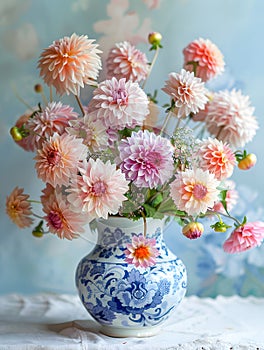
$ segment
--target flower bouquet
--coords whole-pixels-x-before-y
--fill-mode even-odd
[[[207,82],[223,72],[225,64],[222,53],[210,40],[198,39],[187,45],[183,51],[184,61],[182,71],[170,73],[161,90],[168,95],[168,102],[163,108],[163,121],[158,115],[162,108],[157,106],[157,91],[146,93],[144,88],[161,48],[161,33],[151,33],[148,38],[151,51],[155,52],[151,64],[144,54],[128,42],[117,43],[109,52],[105,65],[107,79],[98,84],[97,80],[102,64],[98,45],[86,36],[74,34],[56,41],[43,51],[38,62],[41,77],[50,88],[50,102],[46,97],[40,84],[35,85],[35,92],[42,94],[43,102],[23,113],[10,132],[15,142],[25,150],[35,152],[35,165],[37,176],[46,183],[40,198],[43,213],[41,217],[33,212],[32,201],[22,188],[16,187],[6,201],[6,212],[14,223],[23,228],[31,226],[35,218],[40,217],[40,222],[33,228],[33,234],[39,237],[48,232],[70,240],[78,237],[85,231],[84,226],[96,219],[111,216],[125,217],[134,220],[152,218],[161,219],[165,216],[174,217],[182,227],[182,233],[191,240],[200,237],[203,232],[202,220],[208,216],[214,221],[211,226],[215,232],[224,232],[231,227],[222,218],[229,219],[234,222],[234,229],[223,245],[225,251],[231,253],[243,251],[260,244],[264,236],[264,222],[248,223],[245,217],[242,223],[229,214],[237,199],[237,193],[230,178],[235,167],[245,170],[255,165],[256,156],[240,149],[252,140],[258,127],[248,96],[237,90],[212,92],[206,86]],[[154,241],[148,241],[143,233],[141,238],[134,241],[127,249],[125,259],[129,262],[147,267],[153,265],[158,254]],[[72,107],[53,98],[52,87],[59,96],[73,94],[80,108],[80,114]],[[88,105],[83,105],[80,99],[80,90],[86,85],[90,85],[93,95]]]

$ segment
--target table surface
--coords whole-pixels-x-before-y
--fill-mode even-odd
[[[185,350],[189,349],[206,350],[264,350],[264,328],[263,324],[264,308],[264,298],[256,298],[252,297],[242,298],[237,296],[229,297],[219,296],[215,299],[205,298],[201,299],[195,296],[185,297],[183,301],[179,306],[158,335],[147,338],[111,338],[100,333],[100,326],[89,316],[76,295],[40,294],[29,296],[13,294],[0,296],[0,350],[30,350],[34,349],[61,350],[73,350],[80,349],[84,350],[107,349],[115,350],[124,349],[135,349],[140,350],[153,349],[170,349]]]

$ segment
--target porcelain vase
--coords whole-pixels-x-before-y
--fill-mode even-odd
[[[160,254],[155,265],[147,268],[137,267],[125,262],[125,252],[127,243],[131,243],[132,236],[143,233],[143,220],[135,221],[118,217],[111,217],[107,220],[101,219],[97,220],[96,225],[98,236],[98,242],[94,249],[79,262],[76,272],[76,284],[81,301],[90,314],[101,326],[101,332],[112,337],[143,337],[155,335],[159,332],[163,324],[172,313],[185,295],[187,283],[186,269],[182,261],[169,250],[163,239],[164,220],[147,219],[147,237],[154,237]]]

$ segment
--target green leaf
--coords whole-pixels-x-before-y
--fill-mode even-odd
[[[148,217],[152,217],[156,219],[162,219],[164,216],[164,214],[157,212],[157,210],[150,205],[148,204],[144,204],[143,206],[146,212],[146,216]]]
[[[177,209],[172,199],[170,198],[162,202],[161,203],[158,208],[158,211],[162,213],[175,212]]]
[[[155,208],[159,205],[160,205],[163,200],[163,197],[161,193],[158,193],[152,201],[150,202],[151,206]]]
[[[171,198],[167,198],[165,201],[161,202],[161,204],[157,207],[157,211],[160,213],[167,215],[175,216],[180,217],[184,217],[186,216],[186,212],[178,210],[175,205],[175,204]]]
[[[226,200],[227,190],[222,190],[220,193],[220,201],[222,204],[226,212],[228,213],[227,209],[227,205]]]
[[[244,216],[242,224],[242,226],[246,224],[247,220],[247,218],[248,217]]]
[[[182,218],[176,216],[174,219],[179,225],[183,227],[184,226],[186,225],[185,219],[184,221]]]
[[[143,204],[143,206],[146,212],[146,216],[149,217],[154,217],[155,213],[156,213],[156,209],[151,206],[152,205],[147,204]]]

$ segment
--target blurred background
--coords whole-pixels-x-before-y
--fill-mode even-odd
[[[147,54],[150,61],[153,57],[148,48],[146,41],[149,32],[158,31],[163,34],[163,48],[145,90],[151,92],[162,87],[170,72],[179,70],[183,63],[182,49],[190,42],[200,37],[209,39],[217,45],[224,55],[226,64],[226,72],[209,84],[211,89],[240,88],[245,95],[249,95],[260,127],[254,140],[246,146],[248,150],[258,156],[258,164],[248,172],[236,171],[233,177],[240,195],[239,203],[233,212],[239,216],[247,215],[250,221],[263,220],[263,189],[264,154],[263,141],[264,136],[263,113],[263,73],[262,65],[264,61],[263,26],[264,2],[256,0],[118,0],[102,0],[98,1],[86,0],[0,0],[0,43],[1,47],[0,62],[0,146],[1,169],[0,174],[0,294],[11,293],[58,292],[75,293],[74,274],[78,261],[91,249],[91,243],[81,239],[72,242],[62,241],[52,235],[39,239],[32,236],[30,230],[21,230],[11,223],[5,213],[5,199],[15,186],[24,187],[26,193],[37,200],[43,186],[36,178],[33,160],[33,153],[28,153],[19,148],[9,136],[9,129],[24,112],[27,108],[21,100],[32,106],[36,105],[41,99],[34,91],[34,85],[41,82],[38,75],[37,62],[41,49],[50,45],[52,41],[76,32],[97,39],[105,55],[114,43],[125,39],[131,41]],[[210,234],[209,222],[205,235],[197,241],[190,241],[181,235],[176,223],[171,223],[166,231],[165,237],[171,250],[182,258],[188,270],[189,280],[189,294],[214,297],[219,294],[230,295],[234,294],[264,296],[264,245],[251,251],[233,256],[224,253],[221,247],[225,237],[221,234]],[[90,89],[82,91],[81,97],[84,103],[90,99]],[[77,107],[71,97],[64,97],[63,102]],[[160,105],[166,100],[165,94],[161,92],[158,97]]]

